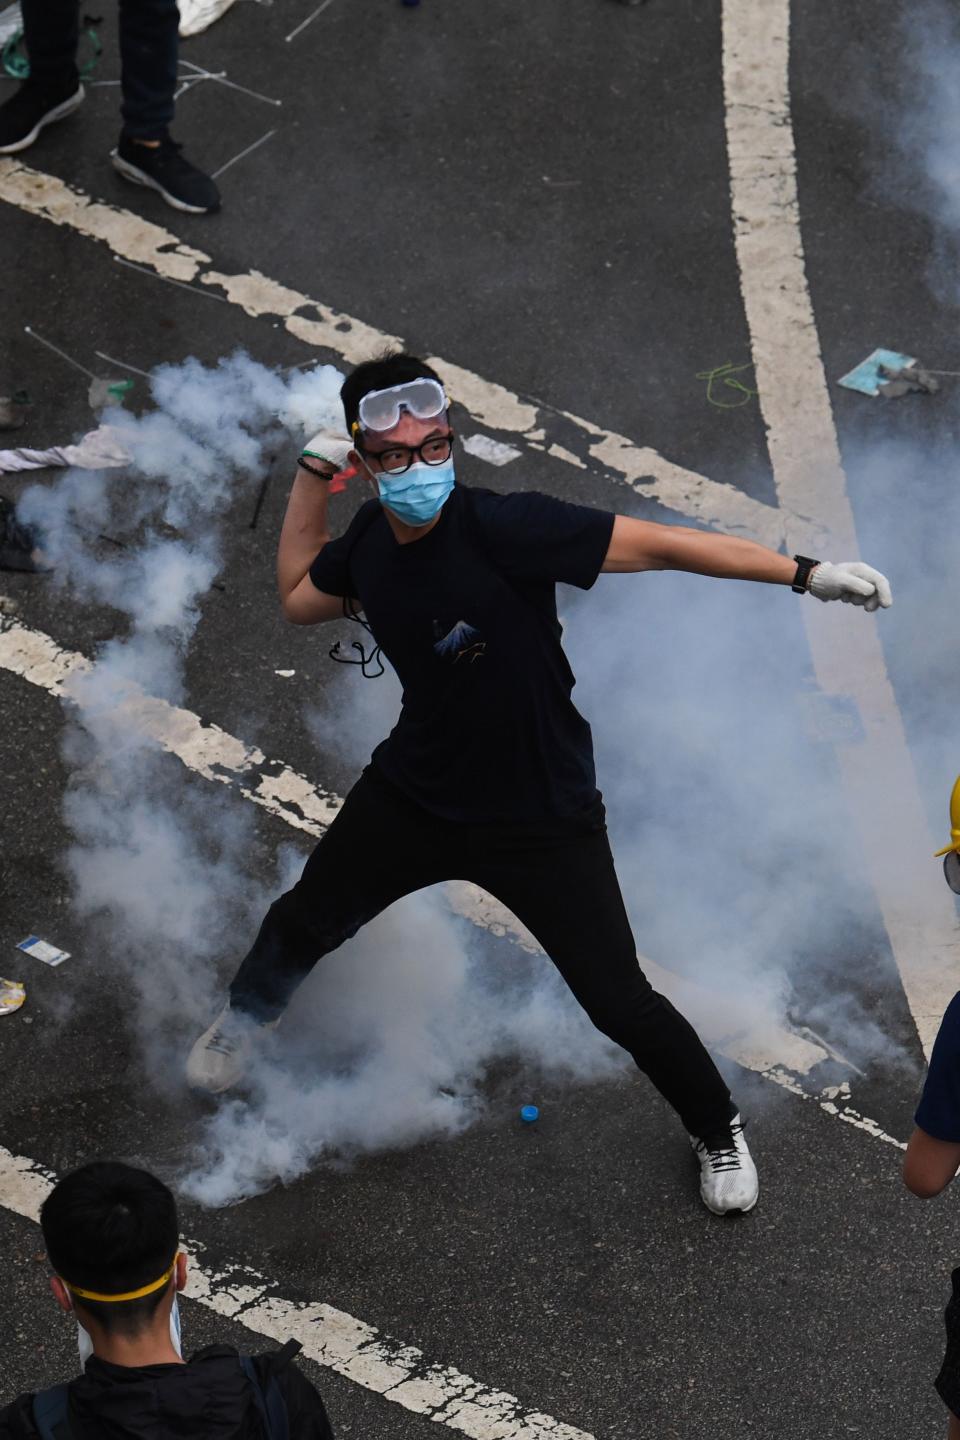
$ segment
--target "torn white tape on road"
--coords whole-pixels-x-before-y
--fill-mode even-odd
[[[136,733],[145,736],[203,778],[228,785],[292,827],[318,837],[331,822],[342,804],[340,797],[316,785],[306,777],[186,710],[150,695],[128,683],[115,707],[118,715]],[[827,1058],[824,1050],[800,1036],[758,1020],[753,1024],[730,999],[644,959],[640,961],[652,982],[684,1010],[714,1049],[746,1068],[763,1073],[776,1064],[802,1075]],[[70,678],[88,673],[93,664],[83,655],[62,651],[48,635],[0,615],[0,666],[60,697],[69,693]],[[453,910],[474,924],[540,954],[540,946],[526,928],[500,903],[472,884],[452,881],[445,889]]]
[[[260,1273],[235,1264],[216,1271],[201,1264],[197,1258],[205,1247],[185,1240],[182,1247],[190,1260],[188,1287],[184,1297],[281,1344],[292,1338],[301,1342],[304,1356],[414,1413],[443,1424],[474,1440],[594,1440],[593,1436],[542,1413],[526,1410],[519,1398],[488,1387],[452,1367],[433,1363],[417,1348],[396,1342],[361,1320],[326,1304],[291,1302],[275,1293],[275,1286]],[[41,1166],[0,1146],[0,1206],[29,1220],[38,1223],[40,1207],[57,1178]]]

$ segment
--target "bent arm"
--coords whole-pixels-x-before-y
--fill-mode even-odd
[[[343,614],[343,598],[322,593],[313,585],[308,572],[314,559],[330,538],[327,516],[329,480],[334,475],[334,467],[326,462],[318,462],[318,468],[323,468],[325,479],[298,466],[290,494],[279,541],[277,559],[277,580],[284,616],[293,623],[303,625],[319,623],[338,618]]]
[[[627,573],[651,570],[673,569],[715,577],[747,580],[786,585],[792,584],[797,568],[794,560],[756,542],[727,535],[644,521],[617,514],[601,573]]]
[[[918,1127],[913,1132],[908,1143],[903,1168],[903,1180],[908,1189],[920,1198],[928,1199],[938,1195],[951,1183],[960,1167],[960,1143],[937,1140]]]

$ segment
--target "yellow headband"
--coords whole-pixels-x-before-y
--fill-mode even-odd
[[[168,1283],[174,1271],[179,1255],[179,1251],[170,1266],[160,1278],[136,1290],[119,1294],[105,1294],[86,1290],[73,1285],[67,1280],[62,1281],[74,1296],[84,1299],[101,1303],[116,1303],[135,1300],[155,1292],[160,1289]]]

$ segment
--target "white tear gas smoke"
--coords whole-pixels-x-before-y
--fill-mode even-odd
[[[724,584],[683,575],[605,577],[590,596],[564,595],[581,707],[593,722],[619,868],[642,952],[701,981],[757,1024],[781,1025],[790,1009],[861,1063],[881,1053],[882,1042],[854,988],[841,1017],[837,977],[856,971],[876,924],[867,887],[848,844],[830,746],[814,744],[804,726],[808,656],[795,606],[814,602],[758,586]],[[285,857],[286,875],[275,884],[250,878],[250,807],[188,775],[132,729],[123,704],[132,683],[179,701],[185,652],[219,562],[221,522],[230,499],[256,478],[278,439],[277,412],[290,419],[292,387],[242,356],[209,371],[192,362],[160,372],[153,387],[158,411],[139,420],[116,414],[143,481],[70,473],[52,490],[36,486],[24,506],[25,518],[46,529],[62,583],[129,616],[129,633],[106,647],[95,670],[73,689],[76,719],[69,750],[78,771],[66,803],[75,842],[68,859],[78,910],[99,922],[112,955],[127,965],[141,1003],[149,1064],[166,1089],[179,1083],[185,1050],[213,1013],[241,952],[225,953],[224,934],[251,939],[269,896],[290,884],[303,856]],[[505,963],[495,942],[450,915],[439,896],[423,894],[392,909],[319,966],[256,1064],[246,1098],[226,1101],[193,1135],[195,1159],[183,1187],[206,1204],[220,1205],[297,1176],[321,1159],[459,1134],[482,1109],[483,1077],[497,1060],[519,1057],[530,1071],[592,1078],[630,1070],[629,1059],[594,1032],[544,958],[521,955]],[[330,690],[321,702],[323,736],[356,768],[394,720],[399,690],[390,672],[377,682],[331,668]],[[318,425],[330,420],[336,372],[296,377],[298,405]],[[90,546],[75,528],[81,522],[127,543],[119,557]],[[802,953],[802,994],[786,976]],[[817,1001],[828,993],[830,1014],[820,1018]]]
[[[71,682],[66,754],[73,772],[64,810],[74,841],[66,858],[76,910],[132,985],[135,1017],[147,1066],[166,1092],[181,1083],[187,1047],[222,1003],[222,989],[273,895],[292,882],[303,855],[286,853],[282,883],[249,875],[255,816],[226,791],[193,777],[137,728],[136,700],[143,691],[178,704],[183,698],[185,656],[220,561],[227,509],[261,476],[271,454],[294,445],[286,431],[340,424],[339,373],[328,367],[284,380],[239,354],[208,370],[194,360],[157,370],[150,385],[156,409],[140,418],[115,410],[104,417],[132,457],[131,474],[69,471],[54,486],[32,486],[19,505],[22,519],[38,528],[56,568],[50,582],[126,616],[127,633],[104,644],[91,671]],[[254,1067],[249,1101],[227,1102],[196,1138],[201,1161],[185,1187],[208,1204],[221,1204],[300,1173],[324,1153],[348,1154],[461,1130],[480,1110],[479,1085],[489,1064],[510,1055],[585,1078],[623,1068],[624,1055],[596,1034],[545,963],[518,964],[496,974],[469,955],[468,924],[455,921],[435,898],[418,897],[406,902],[325,963],[284,1025],[283,1040]],[[360,764],[389,725],[396,683],[386,679],[382,690],[364,688],[379,719],[368,718],[366,752],[350,749],[350,764]],[[340,714],[336,732],[356,743],[357,727]],[[223,937],[242,936],[239,953]]]
[[[222,951],[222,935],[266,901],[262,892],[243,878],[243,856],[249,849],[251,818],[226,795],[199,787],[137,727],[136,700],[144,692],[177,704],[182,697],[184,659],[205,598],[219,569],[221,537],[229,505],[262,475],[272,452],[292,445],[288,430],[329,424],[339,412],[340,373],[328,366],[284,379],[239,353],[208,370],[194,360],[159,368],[150,380],[154,409],[139,418],[117,409],[104,416],[133,460],[128,471],[68,471],[57,483],[27,489],[18,508],[22,519],[38,529],[56,567],[49,582],[125,616],[127,632],[103,645],[92,669],[70,681],[66,753],[72,772],[64,810],[75,840],[66,858],[77,913],[92,920],[110,955],[128,968],[151,1064],[162,1066],[173,1029],[209,1008],[216,983],[211,960]]]

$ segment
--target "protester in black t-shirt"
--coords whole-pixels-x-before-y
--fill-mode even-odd
[[[790,559],[751,541],[646,522],[529,493],[504,495],[455,485],[447,398],[433,369],[411,356],[396,355],[357,366],[340,392],[351,440],[311,446],[301,458],[280,538],[278,576],[284,612],[294,623],[313,624],[351,614],[368,627],[375,645],[359,651],[364,670],[375,674],[381,647],[403,683],[402,712],[308,862],[299,883],[272,906],[232,985],[228,1005],[194,1047],[187,1066],[190,1083],[216,1094],[239,1081],[258,1025],[274,1024],[311,966],[403,894],[449,879],[470,880],[502,901],[537,938],[597,1027],[624,1047],[680,1115],[700,1161],[702,1198],[714,1213],[752,1209],[758,1194],[756,1173],[729,1090],[691,1026],[641,972],[609,848],[588,726],[571,701],[574,678],[561,645],[554,587],[561,581],[589,589],[599,574],[669,568],[806,588],[823,600],[842,599],[872,609],[891,604],[888,582],[869,566]],[[327,528],[327,483],[347,453],[375,491],[342,537],[331,540]]]
[[[104,1435],[120,1440],[334,1440],[320,1394],[290,1360],[299,1345],[291,1341],[278,1352],[244,1357],[227,1345],[208,1346],[182,1360],[177,1297],[187,1282],[186,1257],[178,1251],[179,1229],[174,1197],[164,1184],[146,1171],[115,1162],[93,1162],[73,1172],[56,1185],[41,1208],[41,1228],[54,1275],[50,1284],[59,1306],[76,1318],[82,1374],[65,1385],[22,1395],[0,1412],[0,1440],[67,1440]]]

